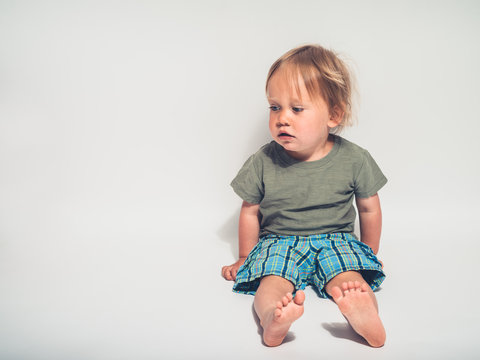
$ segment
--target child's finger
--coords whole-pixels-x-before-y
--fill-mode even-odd
[[[227,280],[228,280],[229,268],[228,266],[224,266],[222,269],[222,276]]]
[[[225,274],[225,279],[231,281],[233,280],[232,275],[232,269],[230,265],[229,267],[227,267]]]

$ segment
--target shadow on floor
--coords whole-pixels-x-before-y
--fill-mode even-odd
[[[366,340],[355,332],[352,328],[348,323],[321,323],[322,327],[326,330],[333,336],[337,338],[345,339],[349,340],[365,345],[369,346]]]
[[[232,254],[233,254],[234,258],[238,258],[238,221],[240,213],[240,206],[218,230],[217,233],[218,237],[223,241],[230,244]]]

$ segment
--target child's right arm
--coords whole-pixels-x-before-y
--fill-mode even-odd
[[[233,264],[222,268],[222,275],[227,280],[235,280],[237,272],[240,266],[242,266],[250,252],[257,243],[260,229],[259,218],[259,204],[251,204],[243,201],[239,219],[239,260]]]

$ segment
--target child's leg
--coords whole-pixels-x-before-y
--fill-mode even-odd
[[[291,298],[294,287],[290,281],[278,276],[271,275],[263,277],[256,292],[254,302],[254,307],[264,331],[263,338],[266,345],[271,346],[277,346],[281,344],[287,333],[292,323],[302,315],[304,310],[303,305],[306,296],[302,290],[297,290],[295,298]]]
[[[326,291],[333,299],[354,330],[360,335],[365,338],[370,345],[374,347],[379,347],[384,345],[386,336],[384,328],[378,314],[378,307],[375,295],[360,273],[353,271],[348,271],[338,275],[328,282],[325,288]]]

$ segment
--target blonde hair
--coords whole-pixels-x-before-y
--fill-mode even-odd
[[[340,121],[338,126],[331,130],[332,133],[339,133],[346,126],[351,126],[353,121],[352,104],[353,79],[349,70],[345,63],[339,58],[337,54],[318,45],[305,45],[290,50],[273,63],[268,74],[266,84],[266,90],[268,89],[268,85],[271,78],[279,68],[286,69],[289,80],[294,83],[297,93],[301,93],[298,81],[298,74],[302,78],[309,95],[313,99],[317,98],[321,96],[327,104],[331,112],[336,107],[343,112],[343,116]]]

